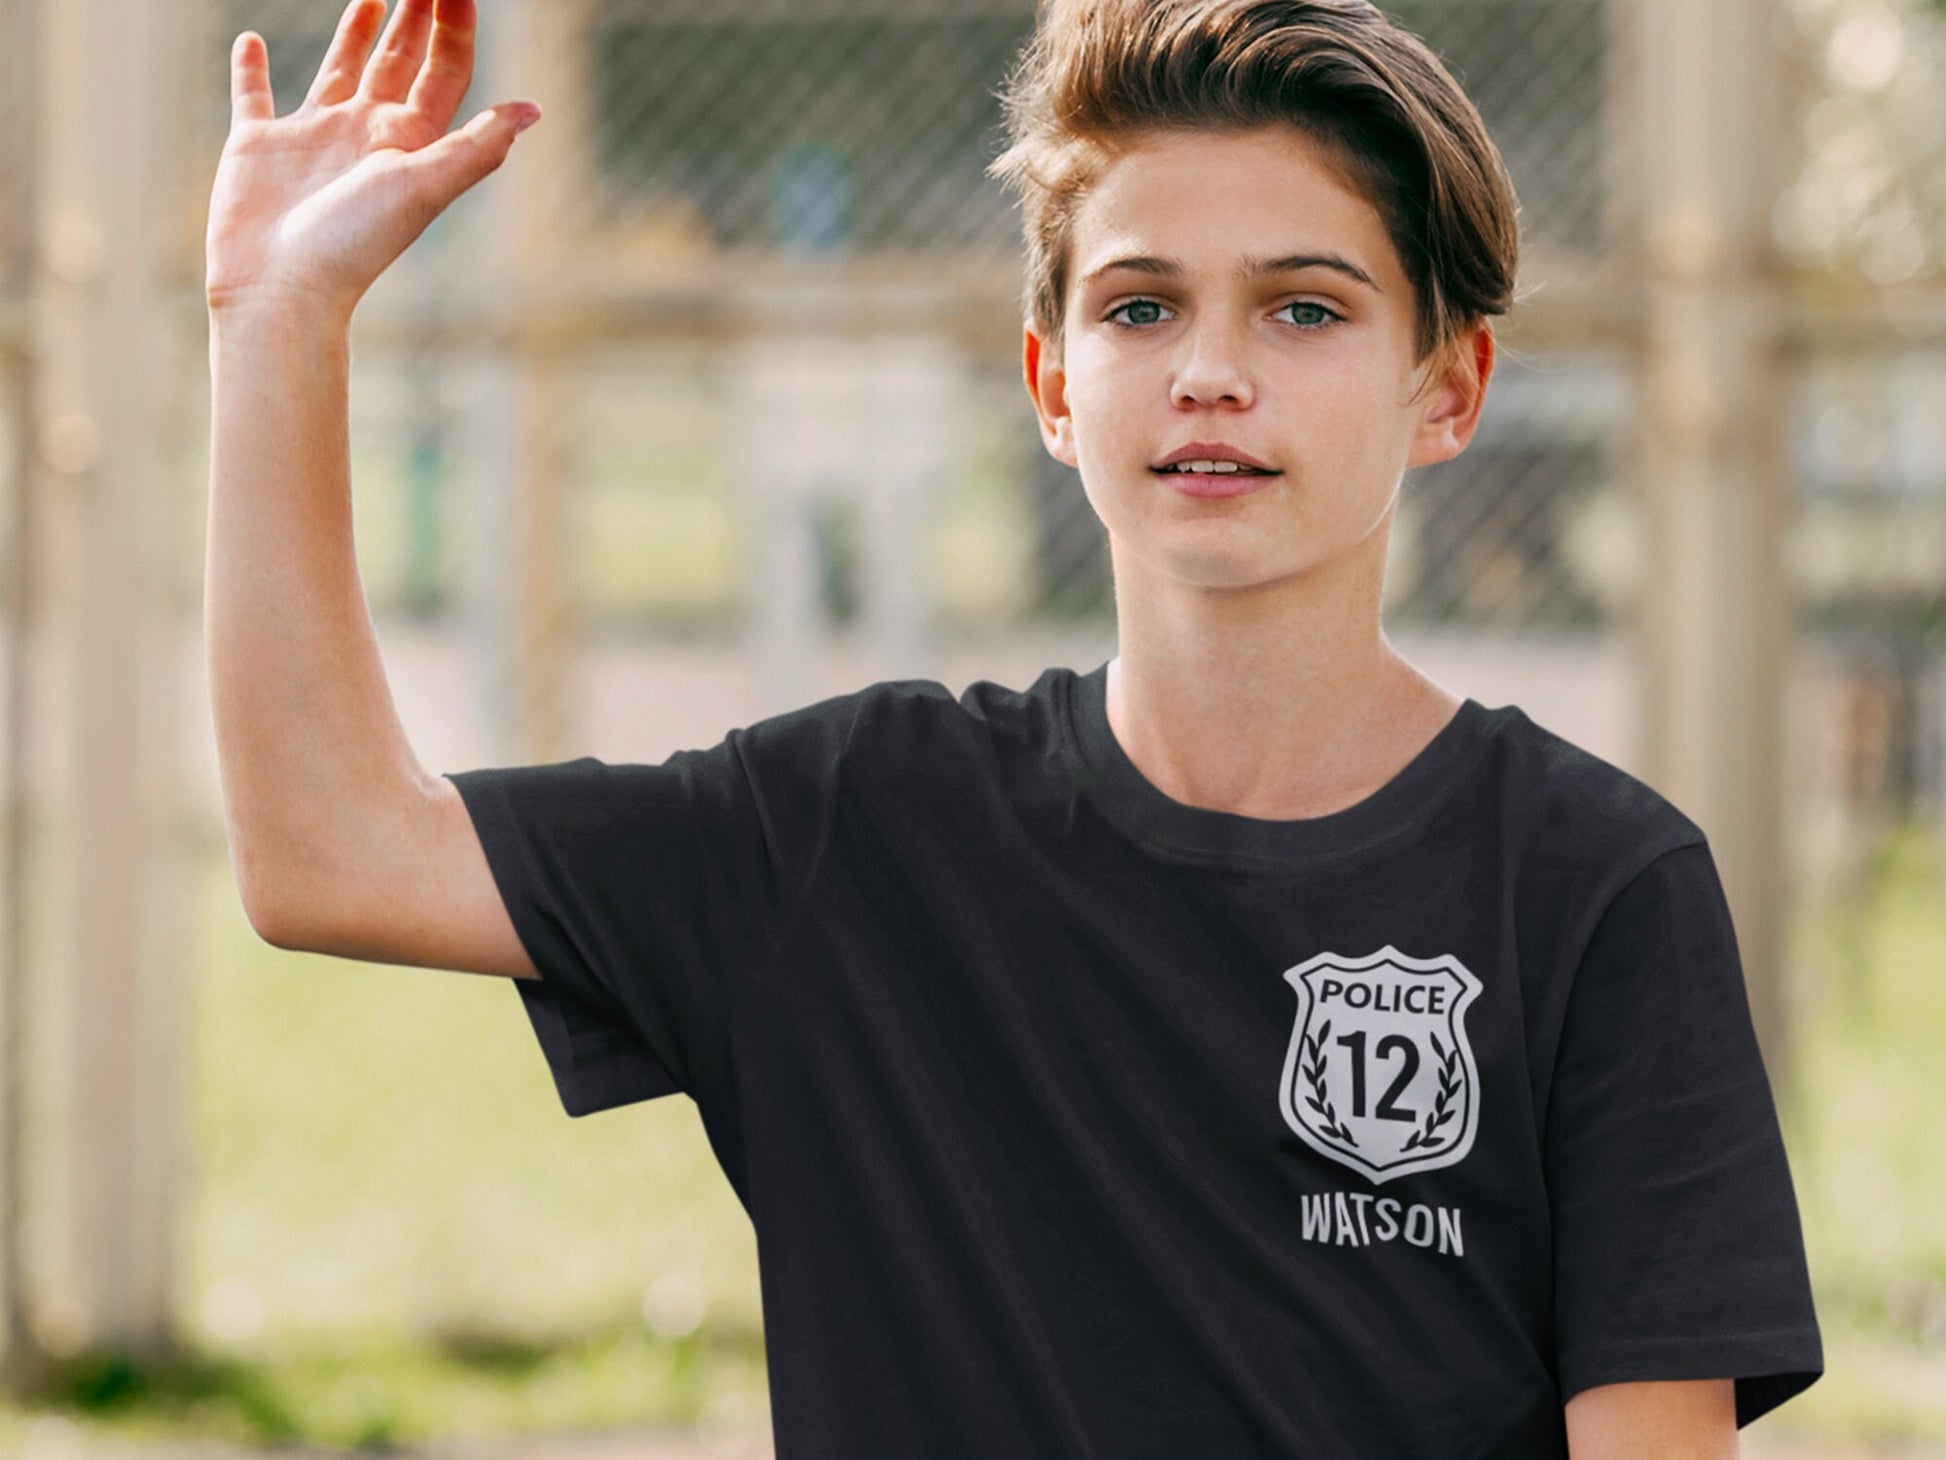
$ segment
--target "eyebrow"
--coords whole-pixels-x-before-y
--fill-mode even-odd
[[[1379,293],[1384,292],[1366,271],[1339,255],[1326,253],[1301,253],[1271,259],[1249,258],[1243,260],[1237,272],[1239,277],[1250,279],[1320,267],[1334,270]],[[1091,270],[1080,282],[1084,285],[1111,271],[1125,270],[1169,278],[1179,278],[1188,271],[1182,261],[1171,258],[1140,255],[1114,258]]]

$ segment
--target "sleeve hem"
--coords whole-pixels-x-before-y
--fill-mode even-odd
[[[1790,1327],[1720,1336],[1621,1340],[1564,1351],[1559,1364],[1559,1382],[1563,1403],[1584,1390],[1611,1383],[1730,1378],[1735,1380],[1737,1423],[1740,1428],[1808,1388],[1824,1371],[1820,1337],[1816,1328]]]
[[[655,1065],[643,1063],[636,1047],[613,1043],[598,1053],[584,1041],[579,1052],[558,990],[537,979],[513,979],[551,1073],[565,1112],[575,1118],[615,1107],[682,1092],[672,1077]]]
[[[625,1039],[583,1007],[560,963],[567,956],[546,926],[537,921],[522,891],[540,886],[540,878],[516,829],[513,814],[500,789],[487,780],[462,773],[442,773],[461,793],[510,921],[541,978],[510,978],[518,992],[567,1115],[574,1118],[617,1106],[684,1092],[682,1086],[642,1041]]]
[[[548,930],[532,918],[525,897],[508,897],[509,890],[523,891],[541,886],[540,878],[517,831],[515,817],[503,791],[491,782],[475,778],[467,773],[442,773],[461,793],[512,926],[544,983],[557,990],[570,982],[558,970],[559,951]]]

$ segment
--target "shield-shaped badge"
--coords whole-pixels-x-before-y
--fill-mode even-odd
[[[1389,945],[1361,958],[1324,952],[1284,972],[1297,995],[1295,1023],[1282,1077],[1279,1102],[1287,1123],[1310,1147],[1380,1183],[1406,1174],[1446,1167],[1462,1159],[1472,1147],[1478,1122],[1479,1079],[1463,1016],[1483,987],[1477,977],[1454,957],[1410,958]]]

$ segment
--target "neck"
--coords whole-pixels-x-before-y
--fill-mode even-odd
[[[1326,815],[1362,800],[1403,768],[1451,717],[1462,701],[1404,661],[1385,639],[1378,620],[1383,572],[1343,573],[1335,584],[1323,573],[1244,590],[1185,589],[1179,581],[1161,580],[1117,559],[1118,653],[1107,669],[1107,708],[1110,727],[1129,760],[1163,793],[1186,804],[1266,819],[1295,819]]]

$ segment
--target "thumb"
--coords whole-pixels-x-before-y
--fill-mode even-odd
[[[523,101],[500,104],[478,114],[465,125],[417,153],[418,168],[426,175],[436,192],[449,200],[458,196],[504,163],[516,135],[542,116],[538,104]]]
[[[523,131],[541,117],[542,111],[538,104],[528,101],[518,101],[501,104],[482,112],[470,121],[464,130],[482,138],[496,137],[504,132],[510,142],[511,136]]]

